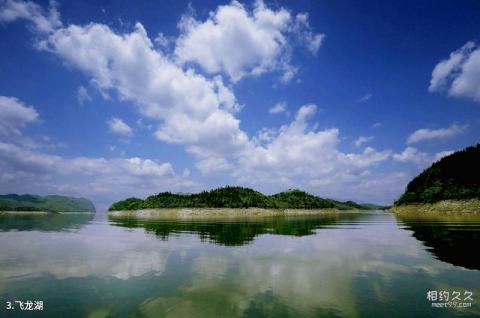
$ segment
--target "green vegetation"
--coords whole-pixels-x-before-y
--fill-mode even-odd
[[[132,228],[144,228],[147,232],[155,234],[159,239],[168,240],[169,236],[176,233],[189,233],[198,234],[202,241],[211,241],[221,245],[232,246],[238,246],[247,244],[253,241],[255,237],[266,233],[271,234],[297,236],[313,235],[315,230],[335,224],[341,221],[352,221],[360,216],[356,213],[347,213],[343,214],[335,213],[331,214],[304,216],[278,217],[257,218],[233,220],[227,220],[218,219],[214,221],[194,221],[190,220],[178,221],[163,221],[138,218],[134,217],[118,217],[109,215],[109,220],[113,222],[117,226]]]
[[[480,245],[480,215],[475,214],[465,215],[437,213],[400,213],[396,217],[406,228],[411,231],[413,236],[427,247],[429,252],[433,254],[435,258],[453,265],[475,270],[480,270],[480,262],[478,257],[478,253],[472,252],[472,247]]]
[[[144,200],[136,198],[129,198],[125,200],[117,202],[111,205],[110,211],[132,210],[166,208],[249,208],[253,207],[257,208],[274,209],[314,209],[335,208],[344,210],[353,209],[371,209],[373,205],[362,205],[351,201],[343,202],[327,199],[320,198],[306,192],[294,189],[269,196],[248,188],[227,186],[227,187],[220,188],[195,194],[176,194],[168,192],[163,192],[156,195],[149,196]]]
[[[444,200],[463,200],[480,198],[480,143],[475,146],[470,147],[447,156],[432,164],[429,168],[425,170],[408,184],[405,192],[395,203],[396,206],[409,204],[422,203],[432,203]]]
[[[94,218],[94,214],[90,213],[80,213],[70,214],[50,213],[44,214],[36,213],[18,214],[14,215],[8,213],[4,214],[0,213],[0,232],[17,231],[34,231],[51,232],[66,231],[74,229],[79,229],[86,225]]]
[[[84,198],[77,198],[54,195],[42,196],[26,194],[24,195],[9,194],[5,195],[0,195],[0,211],[34,211],[57,212],[95,212],[95,208],[92,202]]]

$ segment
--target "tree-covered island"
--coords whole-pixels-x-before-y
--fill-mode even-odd
[[[83,198],[79,198],[56,195],[51,195],[43,196],[27,194],[22,195],[14,194],[9,194],[5,195],[0,195],[0,212],[21,212],[55,212],[53,213],[62,212],[86,212],[91,213],[95,212],[95,207],[90,200]]]
[[[350,201],[342,202],[330,199],[321,198],[300,190],[295,189],[271,195],[266,195],[252,189],[234,186],[233,185],[193,194],[182,194],[167,192],[163,192],[150,196],[145,199],[134,198],[130,198],[113,203],[108,210],[113,211],[137,210],[148,209],[181,208],[252,208],[275,209],[338,209],[342,210],[355,209],[363,209],[382,208],[382,207],[370,204],[360,204]]]

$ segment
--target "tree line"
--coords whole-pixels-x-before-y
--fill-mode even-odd
[[[395,205],[400,205],[412,203],[433,203],[442,200],[447,200],[452,199],[456,200],[480,198],[480,143],[475,146],[469,147],[445,157],[434,163],[411,181],[407,186],[405,192],[395,203]]]
[[[350,209],[363,209],[371,208],[371,206],[361,205],[351,201],[343,202],[318,197],[304,191],[293,189],[272,195],[265,195],[252,189],[235,186],[228,186],[194,194],[185,194],[179,193],[163,192],[150,196],[145,199],[131,198],[116,202],[112,204],[109,210],[132,210],[162,208],[249,208],[253,207],[260,208],[283,209],[291,208],[294,209],[322,209],[327,208]]]

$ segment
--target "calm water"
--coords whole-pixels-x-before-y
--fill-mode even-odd
[[[387,213],[371,212],[321,216],[192,222],[164,221],[144,221],[128,218],[97,220],[87,216],[0,216],[0,298],[2,307],[0,316],[45,317],[457,317],[478,317],[480,313],[480,258],[478,254],[480,244],[480,217],[420,217],[400,218]],[[463,299],[465,291],[473,292],[470,308],[433,308],[427,297],[427,291],[439,291],[461,292]],[[6,302],[17,300],[43,300],[44,311],[29,312],[4,309]]]

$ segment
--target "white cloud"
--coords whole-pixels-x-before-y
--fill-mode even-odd
[[[372,136],[359,136],[354,142],[354,146],[358,148],[359,147],[360,147],[364,144],[369,142],[373,140],[375,138]]]
[[[375,123],[370,127],[374,128],[378,128],[382,126],[382,123],[381,122],[377,122]]]
[[[182,176],[185,177],[189,177],[191,175],[191,171],[187,168],[186,167],[183,171]]]
[[[0,142],[0,192],[24,192],[46,194],[50,192],[89,197],[99,202],[106,204],[116,200],[131,196],[145,196],[161,190],[181,190],[198,188],[197,184],[191,181],[185,176],[176,175],[170,163],[158,163],[152,160],[135,157],[131,158],[105,158],[81,157],[67,158],[55,155],[51,155],[44,152],[35,151],[11,144]]]
[[[317,131],[315,125],[311,128],[309,122],[317,112],[317,105],[311,104],[301,107],[297,112],[292,122],[277,129],[269,128],[262,128],[256,136],[249,140],[245,140],[235,151],[224,151],[222,155],[210,153],[207,148],[201,148],[202,152],[197,154],[198,160],[196,166],[203,175],[219,173],[226,173],[233,177],[236,183],[254,187],[263,190],[279,191],[293,187],[300,187],[308,189],[316,193],[320,191],[327,193],[329,188],[348,185],[352,190],[355,182],[365,179],[365,170],[390,159],[390,150],[378,151],[368,146],[362,153],[343,153],[338,148],[340,141],[338,129],[333,128]],[[346,196],[356,196],[355,192],[345,192],[341,193]],[[316,180],[323,180],[324,184],[320,185]]]
[[[295,21],[292,27],[293,32],[297,35],[301,43],[307,47],[307,48],[312,54],[316,55],[319,49],[325,38],[325,34],[318,33],[314,34],[310,25],[308,15],[307,13],[300,13],[295,16]]]
[[[163,33],[159,32],[154,40],[154,43],[160,46],[160,47],[168,49],[170,47],[172,40],[172,39],[164,35]]]
[[[461,126],[455,125],[457,124],[452,124],[449,128],[433,129],[429,129],[425,128],[417,130],[410,135],[407,139],[407,144],[412,144],[427,140],[438,139],[442,139],[451,137],[462,134],[466,130],[468,126],[467,125]]]
[[[450,96],[470,98],[480,103],[480,49],[476,43],[472,42],[467,42],[463,47],[451,53],[449,58],[438,63],[433,70],[429,88],[429,92],[440,91],[446,91]]]
[[[257,145],[260,145],[266,142],[268,143],[274,140],[277,135],[277,130],[272,128],[262,128],[261,130],[257,132],[257,135],[252,138],[252,142]]]
[[[363,103],[371,99],[373,95],[374,94],[369,93],[361,97],[358,101],[358,103]]]
[[[21,129],[26,125],[37,120],[39,116],[36,110],[31,106],[26,105],[22,102],[14,97],[0,96],[0,135],[21,135]]]
[[[101,91],[116,91],[121,98],[136,102],[142,115],[158,120],[162,123],[154,135],[159,139],[166,142],[182,144],[201,161],[211,158],[225,158],[237,158],[254,145],[240,128],[240,122],[234,115],[240,108],[231,89],[224,85],[221,78],[217,76],[210,80],[189,69],[183,70],[160,51],[155,49],[142,25],[137,23],[133,32],[124,34],[116,34],[106,25],[91,23],[85,26],[72,25],[58,29],[43,40],[40,47],[58,55],[71,65],[83,71]],[[238,14],[240,18],[253,19],[263,30],[275,33],[274,39],[284,38],[280,31],[290,14],[285,10],[272,11],[259,2],[256,6],[252,14],[247,13],[243,7],[237,3],[219,8],[216,13],[218,19],[223,21],[222,14]],[[313,107],[303,107],[297,116],[308,116],[305,112],[312,111]],[[196,22],[186,19],[183,24],[192,26]],[[128,133],[128,128],[120,130]]]
[[[257,76],[271,70],[279,70],[284,72],[281,80],[286,81],[291,79],[296,72],[296,68],[290,65],[291,36],[295,36],[303,41],[312,54],[317,52],[324,36],[323,34],[313,34],[306,14],[297,15],[296,19],[292,18],[290,12],[283,8],[273,10],[269,8],[261,1],[256,2],[252,11],[248,10],[236,0],[227,5],[219,6],[215,12],[211,12],[208,19],[203,22],[197,21],[192,15],[184,16],[180,24],[182,35],[177,39],[175,51],[175,55],[180,63],[195,62],[209,73],[225,72],[235,82],[247,75]]]
[[[431,161],[429,157],[426,153],[420,152],[415,148],[411,147],[407,147],[403,152],[397,154],[393,154],[393,158],[395,161],[404,162],[404,163],[408,162],[413,163],[418,165],[422,165]]]
[[[313,117],[317,109],[316,105],[311,104],[300,107],[293,121],[288,125],[282,126],[276,133],[268,131],[268,142],[264,144],[258,142],[245,150],[238,158],[232,173],[241,182],[254,185],[259,184],[271,184],[276,190],[293,186],[302,186],[307,187],[312,180],[322,179],[327,180],[331,183],[339,182],[337,177],[341,174],[349,173],[356,176],[364,169],[375,165],[386,160],[390,157],[390,151],[378,151],[369,147],[361,153],[344,153],[338,150],[338,145],[340,141],[338,129],[334,128],[318,131],[309,127],[308,120]]]
[[[122,135],[127,136],[131,136],[133,135],[133,131],[131,127],[125,123],[122,119],[114,117],[107,121],[107,123],[111,132]]]
[[[280,79],[281,79],[281,82],[286,83],[290,82],[291,79],[296,75],[298,71],[298,67],[295,67],[289,64],[283,64],[282,67],[283,74],[282,75]]]
[[[205,175],[226,172],[232,169],[233,167],[225,158],[217,157],[207,157],[205,158],[200,160],[196,163],[196,167],[201,173]]]
[[[33,2],[27,1],[5,0],[0,5],[0,22],[12,22],[18,19],[25,19],[33,23],[35,30],[39,32],[46,33],[51,32],[62,25],[59,14],[56,7],[56,2],[52,1],[48,12],[45,12],[40,6]]]
[[[141,24],[137,23],[133,32],[117,34],[106,25],[91,23],[84,26],[72,25],[58,29],[45,36],[38,47],[57,55],[67,64],[83,72],[100,91],[134,103],[142,116],[149,118],[149,122],[157,121],[159,126],[154,136],[163,142],[181,144],[197,159],[196,167],[204,174],[219,172],[228,173],[235,181],[264,190],[269,187],[275,191],[293,187],[307,187],[316,193],[340,186],[352,185],[370,174],[368,169],[389,159],[391,155],[390,150],[378,151],[370,147],[359,153],[346,153],[339,150],[340,133],[337,128],[317,129],[317,124],[309,124],[318,109],[314,104],[305,105],[300,108],[292,122],[277,129],[269,128],[262,129],[257,136],[250,138],[240,127],[240,121],[235,115],[241,109],[231,88],[225,85],[221,77],[206,78],[193,70],[177,64],[167,55],[155,47]],[[139,174],[132,171],[125,173],[118,166],[124,167],[130,165],[127,159],[80,158],[68,159],[54,156],[34,154],[25,157],[33,159],[24,167],[38,167],[44,169],[64,163],[93,167],[82,171],[84,177],[88,171],[106,170],[84,183],[95,189],[106,192],[111,184],[112,192],[119,193],[122,182],[127,183],[124,193],[136,194],[135,185],[150,193],[165,185],[172,185],[171,191],[176,189],[178,178],[165,178],[167,183],[156,184],[154,180],[148,179],[141,184]],[[273,41],[284,38],[282,34],[284,19],[289,13],[284,8],[274,12],[258,2],[252,14],[248,12],[236,2],[230,5],[221,7],[203,24],[187,18],[182,21],[184,29],[219,23],[219,15],[222,10],[252,20],[267,31],[276,34]],[[254,68],[261,73],[265,61],[263,57],[253,66],[248,63],[250,74]],[[48,179],[51,173],[61,185],[61,175],[50,172],[42,175]],[[78,190],[76,180],[74,185],[66,183],[64,189]],[[234,66],[232,73],[242,74],[243,61],[237,70]],[[222,52],[216,51],[215,62],[221,61]],[[39,175],[31,180],[41,181]],[[118,168],[107,169],[110,164]],[[142,166],[139,171],[150,170]],[[356,194],[344,192],[345,196]],[[233,27],[243,27],[238,23]]]
[[[396,161],[406,163],[410,163],[420,167],[424,167],[454,152],[452,151],[443,151],[438,153],[432,154],[427,153],[419,151],[417,148],[411,147],[406,147],[402,153],[393,154],[393,159]]]
[[[87,90],[84,86],[82,86],[82,85],[78,87],[77,94],[77,99],[80,105],[82,105],[86,102],[89,101],[93,100],[92,99]]]
[[[308,104],[303,106],[298,110],[295,118],[296,122],[301,123],[305,123],[305,121],[315,115],[317,111],[317,106],[314,104]]]
[[[142,115],[158,120],[162,123],[155,134],[158,139],[171,143],[179,143],[185,145],[191,153],[202,154],[205,149],[210,153],[232,151],[248,139],[239,128],[239,121],[232,115],[241,109],[231,89],[224,85],[220,77],[214,77],[211,81],[189,69],[185,71],[171,61],[159,51],[155,50],[142,25],[137,23],[133,32],[124,34],[116,34],[106,25],[92,23],[85,26],[70,25],[51,34],[42,44],[43,48],[61,57],[69,64],[83,71],[100,90],[117,92],[120,98],[132,101],[138,106]]]
[[[279,102],[274,105],[274,106],[269,109],[269,113],[274,114],[284,113],[286,110],[287,105],[286,102]]]

